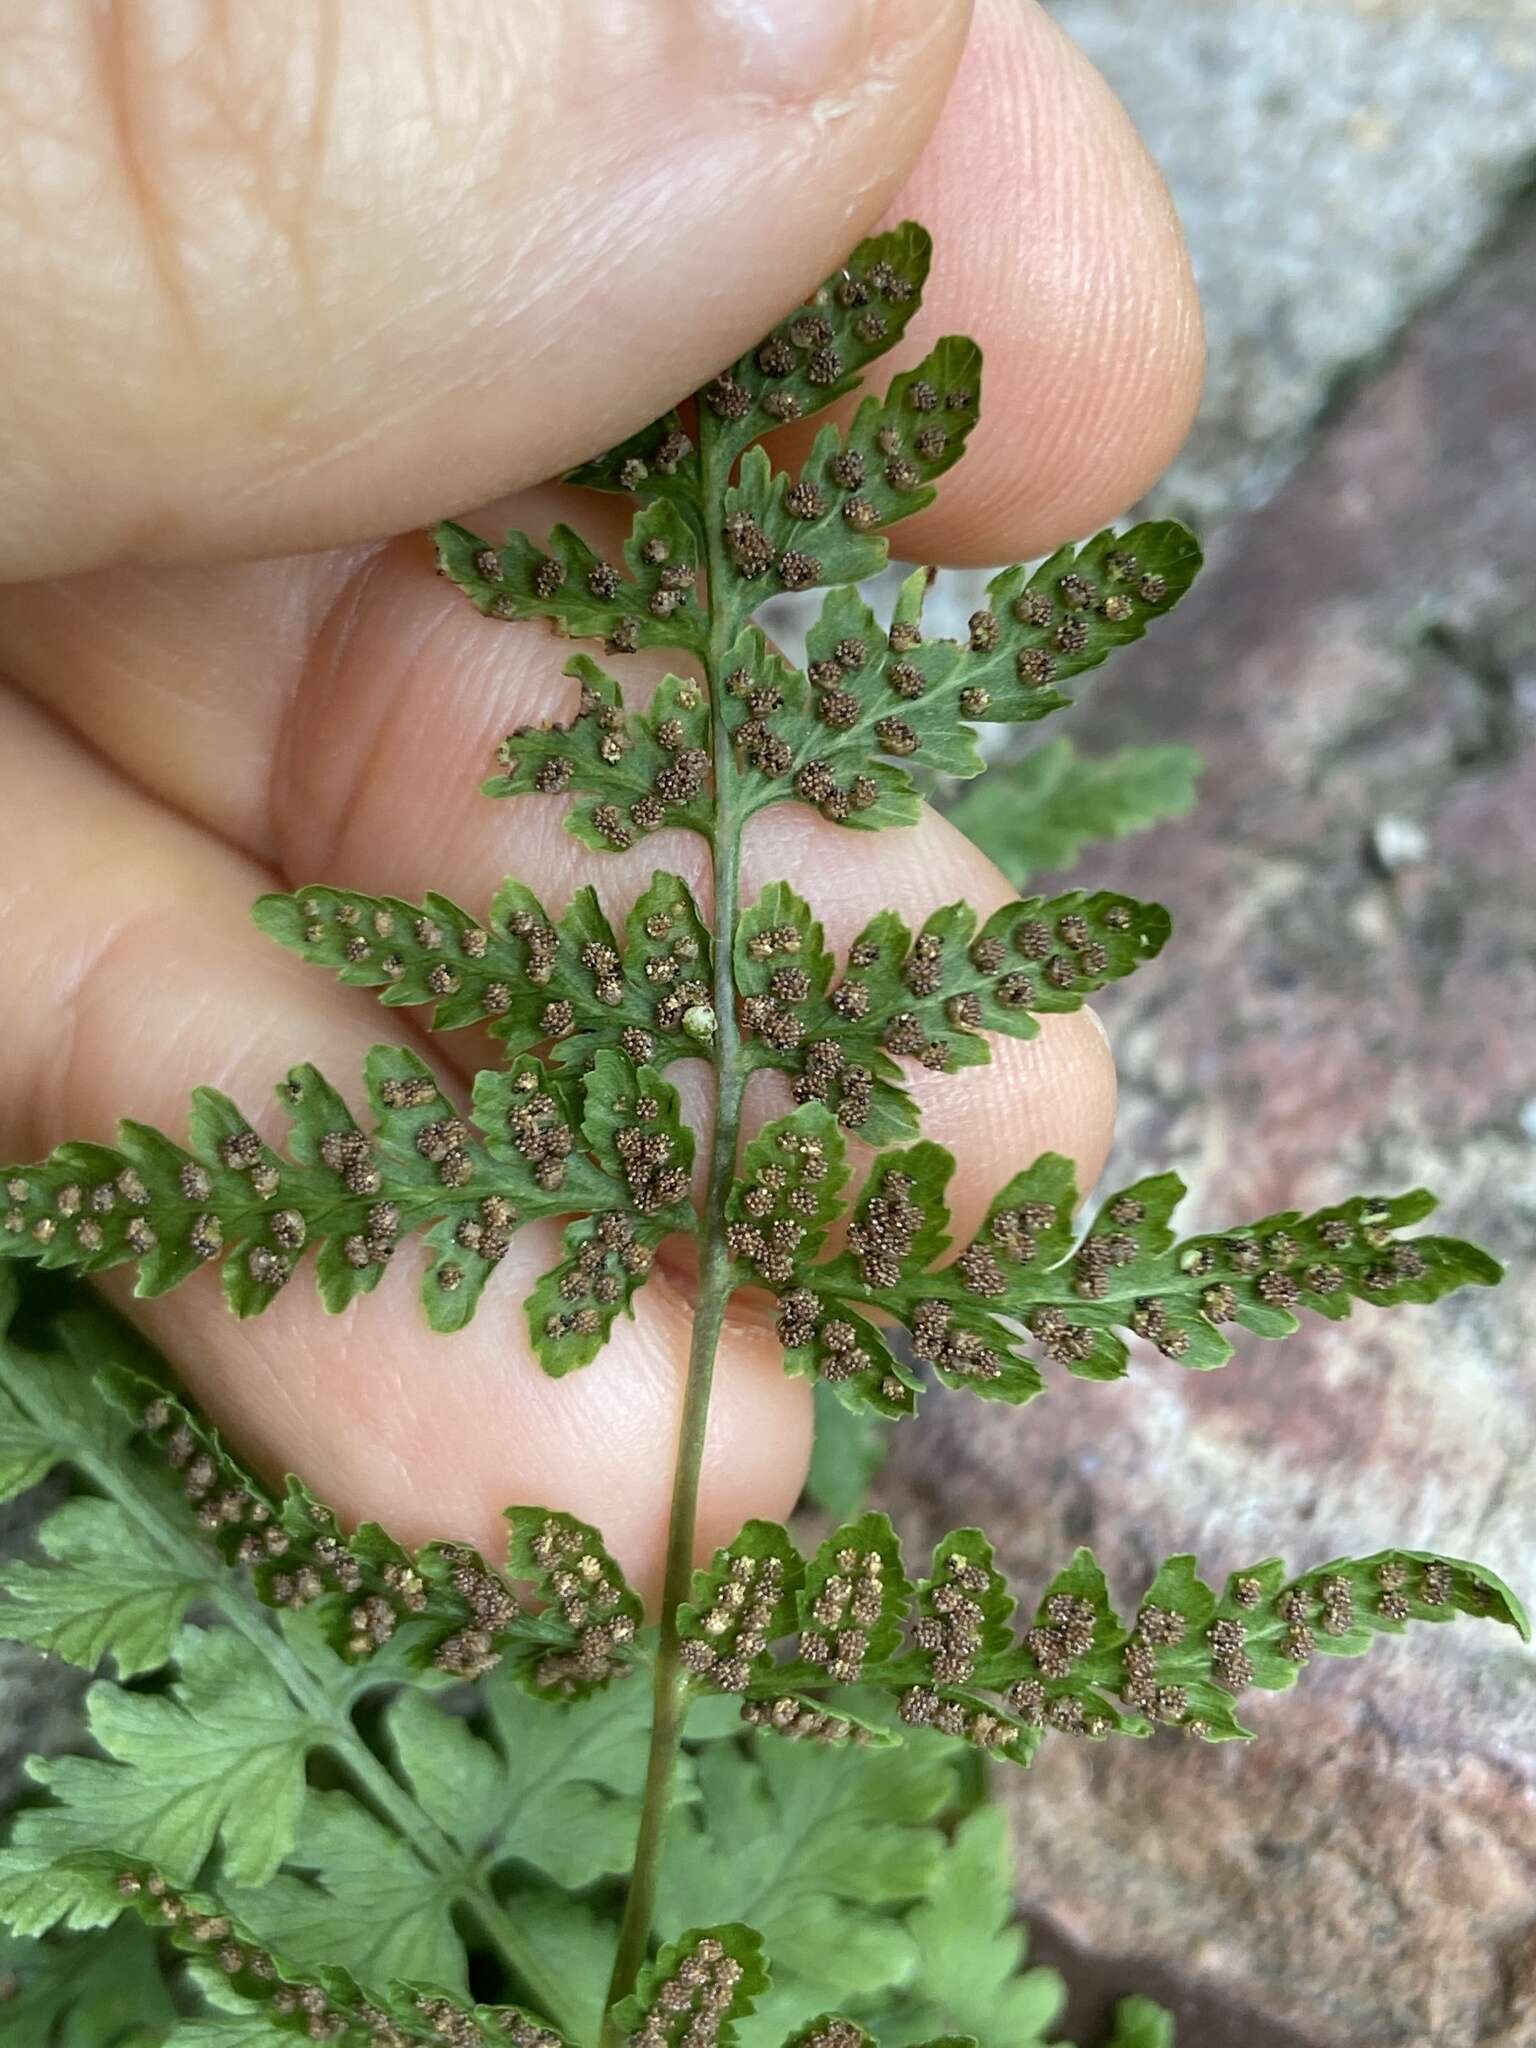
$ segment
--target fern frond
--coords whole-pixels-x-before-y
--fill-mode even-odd
[[[788,1371],[833,1382],[844,1400],[889,1414],[911,1412],[916,1383],[867,1316],[901,1325],[915,1353],[944,1385],[1015,1403],[1031,1399],[1044,1385],[1025,1345],[1080,1378],[1107,1380],[1124,1376],[1129,1356],[1123,1332],[1139,1337],[1176,1362],[1198,1370],[1219,1367],[1233,1356],[1228,1324],[1269,1340],[1296,1333],[1302,1309],[1337,1321],[1358,1301],[1379,1307],[1432,1302],[1463,1286],[1495,1284],[1502,1270],[1484,1251],[1457,1239],[1398,1234],[1431,1213],[1435,1199],[1422,1189],[1393,1197],[1360,1197],[1306,1216],[1293,1211],[1177,1243],[1168,1221],[1185,1188],[1172,1173],[1151,1177],[1109,1197],[1074,1250],[1072,1215],[1078,1199],[1070,1161],[1045,1154],[999,1192],[975,1238],[947,1265],[951,1155],[929,1141],[881,1155],[856,1206],[847,1249],[825,1264],[814,1263],[826,1230],[808,1233],[794,1201],[809,1160],[821,1184],[840,1185],[846,1172],[844,1140],[831,1113],[815,1103],[766,1128],[748,1152],[731,1198],[732,1249],[742,1281],[775,1291]]]
[[[543,549],[516,531],[498,549],[454,521],[435,529],[439,568],[490,618],[506,621],[545,619],[561,637],[598,640],[613,655],[658,645],[703,650],[708,627],[695,590],[700,556],[692,527],[676,507],[660,499],[637,512],[623,553],[629,577],[602,559],[569,526],[557,525]]]
[[[426,1672],[476,1679],[504,1664],[526,1690],[548,1697],[585,1696],[633,1662],[641,1605],[595,1532],[541,1507],[512,1510],[507,1569],[497,1571],[466,1543],[431,1543],[413,1552],[374,1522],[348,1531],[298,1478],[271,1489],[240,1462],[192,1404],[140,1369],[103,1310],[79,1310],[59,1320],[60,1353],[31,1353],[5,1334],[13,1303],[0,1286],[0,1443],[28,1448],[26,1461],[0,1470],[0,1499],[69,1462],[106,1497],[70,1500],[42,1524],[39,1534],[49,1565],[11,1561],[0,1571],[0,1638],[28,1642],[90,1670],[111,1658],[123,1678],[157,1669],[171,1658],[187,1608],[233,1597],[242,1586],[279,1614],[301,1615],[355,1672],[359,1687]],[[517,1588],[538,1596],[542,1610],[529,1612]]]
[[[789,314],[758,344],[718,374],[701,392],[720,461],[727,466],[760,434],[812,416],[857,387],[863,369],[898,344],[920,304],[931,260],[931,237],[919,224],[907,222],[863,242],[800,308]],[[682,497],[697,505],[700,481],[694,452],[674,411],[612,450],[569,473],[568,482],[645,496]]]
[[[1025,583],[1023,570],[1008,571],[990,589],[1006,615],[982,608],[971,618],[969,644],[924,637],[921,622],[928,572],[918,569],[902,585],[889,629],[883,629],[855,588],[832,589],[807,640],[807,671],[778,672],[737,696],[758,698],[748,717],[728,703],[726,711],[752,811],[792,798],[815,805],[831,821],[867,829],[914,822],[920,811],[919,791],[896,761],[911,759],[927,769],[963,778],[979,775],[984,765],[973,728],[976,723],[1030,723],[1072,702],[1053,685],[1100,664],[1119,645],[1141,636],[1190,587],[1200,554],[1184,528],[1158,521],[1120,535],[1106,531],[1076,554],[1066,549]],[[731,658],[747,676],[760,676],[768,664],[750,627]]]
[[[1047,1587],[1022,1634],[1014,1633],[1015,1597],[981,1531],[957,1530],[937,1545],[929,1576],[912,1587],[887,1519],[871,1514],[830,1536],[808,1567],[776,1524],[750,1523],[695,1581],[693,1600],[678,1613],[687,1665],[699,1685],[741,1697],[743,1718],[756,1727],[818,1742],[860,1740],[858,1725],[843,1712],[843,1687],[890,1695],[908,1727],[934,1729],[1014,1762],[1028,1764],[1047,1729],[1096,1739],[1117,1733],[1143,1737],[1163,1723],[1210,1741],[1246,1737],[1235,1700],[1248,1687],[1285,1690],[1314,1657],[1361,1655],[1379,1634],[1400,1634],[1407,1622],[1447,1622],[1461,1614],[1500,1622],[1530,1639],[1524,1610],[1502,1581],[1478,1565],[1428,1552],[1396,1549],[1324,1563],[1292,1578],[1275,1559],[1234,1572],[1220,1597],[1199,1579],[1190,1556],[1169,1558],[1143,1595],[1129,1627],[1114,1610],[1102,1572],[1091,1552],[1081,1549]]]
[[[603,1050],[582,1083],[560,1079],[532,1057],[477,1077],[472,1120],[463,1119],[428,1068],[409,1051],[378,1046],[368,1057],[365,1076],[377,1125],[366,1134],[328,1081],[311,1065],[294,1068],[277,1094],[292,1120],[289,1159],[265,1145],[236,1104],[211,1089],[195,1091],[187,1149],[146,1125],[123,1123],[116,1148],[68,1143],[39,1165],[0,1169],[6,1198],[0,1254],[90,1273],[137,1260],[140,1296],[165,1293],[205,1265],[222,1262],[226,1297],[240,1316],[266,1309],[312,1247],[323,1304],[335,1313],[375,1286],[404,1236],[421,1231],[433,1259],[422,1288],[428,1319],[439,1330],[462,1328],[517,1228],[534,1219],[581,1213],[602,1242],[602,1257],[577,1261],[591,1285],[556,1315],[540,1290],[532,1301],[534,1343],[552,1370],[564,1370],[597,1347],[568,1346],[560,1316],[581,1316],[581,1330],[601,1341],[666,1235],[693,1227],[687,1200],[692,1139],[679,1120],[676,1091],[617,1051]],[[625,1282],[609,1297],[605,1275],[617,1266]]]
[[[380,988],[385,1005],[435,1004],[431,1024],[436,1031],[483,1023],[515,1054],[548,1044],[555,1064],[582,1067],[604,1046],[619,1050],[637,1063],[662,1068],[676,1058],[706,1055],[712,1038],[712,936],[685,881],[658,870],[626,919],[622,948],[591,887],[580,889],[559,921],[552,920],[531,890],[511,879],[502,886],[484,924],[441,896],[429,895],[422,906],[320,887],[260,898],[253,913],[260,929],[312,964],[332,968],[347,985]]]
[[[809,905],[784,883],[772,884],[738,920],[734,959],[743,1031],[751,1063],[791,1073],[797,1100],[828,1104],[841,1127],[876,1145],[916,1134],[918,1120],[899,1060],[910,1059],[929,1072],[951,1072],[990,1061],[987,1033],[1031,1039],[1041,1016],[1079,1010],[1086,997],[1157,957],[1169,935],[1172,923],[1164,907],[1111,892],[1073,892],[1011,903],[982,921],[961,902],[932,913],[915,936],[896,911],[880,912],[853,941],[840,973]]]
[[[203,1994],[210,2016],[184,2021],[175,2034],[175,2048],[261,2048],[284,2038],[330,2042],[349,2048],[469,2048],[573,2048],[566,2037],[524,2007],[478,2005],[439,1986],[395,1980],[384,1989],[362,1990],[350,1972],[334,1967],[305,1970],[255,1936],[221,1900],[173,1882],[146,1858],[100,1860],[90,1875],[105,1897],[133,1914],[191,1961],[188,1978]]]

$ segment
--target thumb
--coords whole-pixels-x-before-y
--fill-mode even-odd
[[[328,0],[162,0],[156,7],[45,0],[0,30],[0,323],[0,468],[0,578],[55,574],[109,563],[312,548],[397,529],[538,479],[633,431],[747,345],[844,255],[900,185],[936,118],[964,41],[970,0],[437,0]]]

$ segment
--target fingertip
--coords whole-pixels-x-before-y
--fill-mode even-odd
[[[159,10],[108,10],[116,29],[104,64],[86,8],[30,82],[36,120],[0,165],[0,221],[27,220],[15,288],[0,303],[0,349],[28,403],[8,421],[14,489],[0,511],[0,578],[56,575],[128,561],[205,559],[306,550],[398,531],[571,465],[635,431],[738,354],[839,263],[887,202],[936,121],[964,40],[970,0],[676,0],[616,9],[610,0],[487,8],[468,0],[383,0],[338,27],[326,8],[246,7],[186,46]],[[74,204],[78,180],[92,184],[92,206]]]
[[[1135,502],[1165,470],[1188,433],[1198,403],[1205,361],[1203,324],[1188,250],[1168,189],[1115,94],[1075,44],[1033,0],[983,0],[943,116],[889,217],[921,218],[934,234],[935,266],[927,297],[893,364],[908,367],[946,331],[974,334],[985,357],[981,424],[935,506],[896,529],[895,550],[909,559],[980,565],[1045,553],[1065,539],[1094,531]]]

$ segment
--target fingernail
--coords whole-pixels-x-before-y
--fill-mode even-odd
[[[740,86],[776,97],[812,98],[840,85],[856,86],[873,53],[893,37],[904,40],[911,29],[913,9],[910,0],[704,0],[703,11],[717,43],[734,49]]]

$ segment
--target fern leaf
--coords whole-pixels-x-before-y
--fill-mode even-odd
[[[1171,609],[1189,588],[1204,559],[1193,535],[1177,521],[1153,521],[1120,533],[1107,529],[1080,546],[1065,546],[1031,573],[1021,566],[1003,571],[988,587],[988,607],[973,617],[961,687],[985,690],[991,699],[986,716],[1006,722],[1032,722],[1072,701],[1055,686],[1101,664],[1114,649],[1142,636],[1151,622]]]
[[[170,2037],[177,2015],[170,1988],[163,1979],[154,1939],[141,1925],[127,1920],[111,1930],[44,1943],[0,1938],[0,2009],[3,2013],[6,2048],[155,2048]]]
[[[1086,844],[1124,839],[1168,820],[1186,817],[1194,805],[1202,761],[1194,749],[1178,744],[1137,745],[1096,757],[1079,754],[1069,739],[1061,738],[1033,748],[1022,760],[994,762],[990,777],[945,808],[951,822],[993,859],[1016,887],[1022,888],[1036,872],[1062,872],[1074,866]]]
[[[856,2023],[838,2014],[826,2014],[795,2033],[783,2044],[783,2048],[881,2048],[875,2038]],[[975,2037],[947,2035],[921,2044],[916,2044],[916,2048],[977,2048]]]
[[[141,1552],[133,1524],[118,1503],[81,1498],[67,1503],[44,1521],[37,1538],[51,1562],[41,1566],[14,1559],[0,1565],[0,1637],[25,1643],[92,1671],[111,1655],[123,1679],[158,1668],[169,1660],[187,1610],[203,1591],[204,1576],[170,1558]]]
[[[233,1632],[190,1632],[179,1647],[180,1682],[165,1696],[138,1695],[101,1683],[88,1696],[88,1724],[103,1758],[69,1757],[33,1761],[32,1774],[53,1793],[56,1804],[21,1814],[0,1857],[0,1915],[21,1933],[41,1934],[56,1926],[104,1924],[102,1913],[81,1917],[81,1876],[71,1862],[81,1851],[110,1852],[151,1862],[172,1882],[192,1883],[217,1841],[229,1876],[238,1884],[265,1884],[294,1847],[303,1793],[305,1757],[325,1740],[322,1728],[308,1721],[256,1651]]]
[[[887,543],[874,537],[881,528],[920,511],[936,497],[936,480],[958,461],[978,416],[982,353],[970,339],[944,337],[916,367],[895,377],[884,400],[864,399],[845,433],[834,426],[822,428],[798,477],[775,473],[765,448],[751,447],[741,459],[739,480],[724,496],[724,534],[732,564],[752,602],[780,588],[801,591],[822,585],[852,583],[878,573],[887,563]]]
[[[68,1503],[40,1532],[51,1566],[7,1565],[0,1608],[0,1636],[26,1641],[92,1668],[110,1654],[124,1676],[158,1667],[172,1654],[171,1627],[188,1601],[227,1598],[243,1583],[270,1608],[306,1619],[365,1685],[430,1672],[474,1679],[506,1662],[520,1683],[538,1692],[543,1661],[555,1659],[547,1683],[564,1691],[570,1676],[560,1664],[578,1653],[593,1616],[569,1613],[530,1551],[526,1524],[511,1546],[510,1578],[525,1579],[547,1604],[537,1617],[524,1611],[508,1582],[466,1544],[433,1544],[412,1552],[371,1522],[349,1532],[297,1479],[275,1493],[250,1474],[191,1405],[148,1377],[124,1328],[99,1307],[82,1308],[58,1320],[62,1353],[27,1353],[6,1332],[10,1304],[0,1298],[0,1419],[46,1451],[33,1469],[36,1477],[68,1461],[113,1498]],[[610,1624],[609,1660],[613,1676],[628,1667],[623,1622],[638,1620],[639,1604],[604,1551],[597,1576],[615,1597],[595,1619]],[[586,1690],[598,1680],[596,1640],[588,1644]],[[542,1528],[544,1511],[525,1510]]]
[[[911,1977],[873,2011],[860,2007],[885,2044],[914,2042],[944,2028],[958,2028],[991,2047],[1022,2048],[1045,2041],[1065,2002],[1065,1988],[1057,1971],[1044,1967],[1022,1968],[1028,1937],[1017,1919],[1016,1880],[1009,1848],[1007,1815],[999,1805],[986,1805],[967,1815],[955,1829],[927,1895],[906,1914],[905,1925],[918,1947],[918,1965]]]
[[[436,1031],[486,1023],[514,1055],[551,1041],[555,1063],[583,1068],[597,1050],[610,1046],[657,1068],[707,1051],[713,1033],[711,936],[686,882],[659,870],[628,916],[622,949],[591,888],[580,889],[557,924],[532,892],[512,880],[503,885],[484,925],[439,895],[421,905],[316,887],[260,899],[254,915],[260,928],[311,963],[331,968],[349,985],[382,988],[386,1005],[435,1004],[431,1022]]]
[[[404,1234],[424,1230],[433,1259],[422,1289],[429,1321],[439,1330],[463,1327],[516,1228],[532,1218],[583,1212],[646,1248],[693,1223],[686,1202],[691,1139],[678,1122],[676,1092],[616,1052],[604,1052],[580,1091],[528,1057],[477,1080],[473,1130],[422,1062],[404,1049],[374,1048],[366,1077],[378,1124],[370,1137],[338,1094],[313,1066],[294,1068],[277,1096],[292,1118],[291,1161],[267,1147],[235,1104],[210,1089],[195,1092],[188,1150],[142,1124],[121,1125],[117,1149],[69,1143],[39,1166],[2,1170],[8,1197],[0,1253],[90,1272],[137,1259],[139,1295],[159,1294],[222,1258],[226,1295],[238,1315],[253,1315],[268,1306],[308,1248],[318,1247],[316,1277],[325,1306],[334,1312],[375,1286]],[[678,1165],[665,1174],[626,1147],[664,1131]],[[630,1133],[615,1103],[655,1106]],[[547,1305],[537,1295],[535,1342],[546,1345]]]
[[[565,669],[581,681],[576,714],[569,723],[518,727],[498,748],[499,773],[482,786],[490,797],[573,793],[578,799],[565,816],[566,829],[594,851],[624,851],[651,833],[666,828],[711,832],[714,803],[711,766],[711,718],[706,694],[697,682],[668,674],[658,686],[645,715],[627,714],[620,685],[586,656],[576,656]]]
[[[530,1698],[504,1673],[486,1687],[489,1728],[476,1728],[410,1688],[388,1705],[382,1724],[389,1752],[419,1805],[465,1860],[490,1873],[534,1870],[551,1883],[575,1891],[626,1869],[633,1852],[647,1740],[649,1702],[641,1686],[616,1689],[578,1714],[561,1714]],[[265,1945],[305,1969],[342,1968],[369,1993],[384,1994],[399,1977],[427,1981],[458,1997],[469,1989],[464,1946],[452,1923],[460,1889],[452,1868],[434,1869],[347,1791],[309,1792],[294,1851],[284,1872],[258,1890],[219,1888],[222,1905]]]
[[[1044,1591],[1023,1634],[1014,1634],[1015,1598],[981,1531],[959,1530],[942,1540],[912,1605],[888,1524],[874,1515],[835,1533],[820,1553],[835,1560],[835,1575],[810,1577],[775,1525],[756,1523],[714,1561],[711,1585],[735,1587],[737,1606],[760,1618],[750,1643],[720,1657],[711,1631],[713,1610],[695,1601],[678,1613],[687,1666],[700,1686],[741,1696],[748,1723],[803,1739],[844,1742],[841,1692],[819,1700],[829,1683],[893,1695],[906,1725],[937,1730],[1014,1762],[1028,1764],[1047,1729],[1096,1739],[1115,1733],[1144,1736],[1159,1722],[1209,1740],[1247,1737],[1234,1702],[1247,1688],[1286,1689],[1315,1655],[1361,1655],[1379,1634],[1398,1634],[1409,1621],[1445,1622],[1463,1614],[1503,1623],[1530,1639],[1525,1613],[1507,1586],[1482,1566],[1421,1551],[1397,1550],[1330,1561],[1291,1579],[1276,1559],[1233,1573],[1221,1598],[1199,1579],[1191,1557],[1169,1558],[1148,1588],[1129,1627],[1118,1616],[1093,1553],[1081,1549]],[[795,1629],[787,1632],[777,1587],[803,1585]]]
[[[439,567],[487,617],[506,621],[546,619],[561,637],[600,640],[609,653],[626,653],[653,646],[681,647],[703,652],[708,628],[694,589],[700,557],[692,527],[675,506],[663,500],[646,505],[636,516],[624,553],[629,578],[599,558],[580,536],[564,525],[556,526],[543,550],[515,531],[499,549],[455,522],[442,523],[434,532]]]
[[[786,316],[765,339],[710,381],[700,395],[720,459],[726,468],[756,435],[810,417],[858,386],[860,371],[898,343],[919,306],[931,259],[931,239],[921,226],[910,222],[865,240],[801,308]],[[697,458],[677,412],[670,413],[614,449],[571,472],[567,481],[596,488],[697,503],[700,479]]]
[[[845,1401],[889,1414],[910,1412],[914,1382],[863,1311],[898,1322],[941,1383],[1016,1404],[1033,1397],[1044,1382],[1020,1347],[1031,1340],[1048,1361],[1086,1379],[1113,1380],[1127,1371],[1126,1332],[1195,1370],[1222,1366],[1234,1355],[1226,1324],[1272,1340],[1295,1333],[1303,1308],[1337,1320],[1358,1300],[1379,1307],[1432,1302],[1463,1286],[1495,1284],[1502,1270],[1486,1253],[1457,1239],[1397,1235],[1430,1213],[1435,1199],[1420,1189],[1398,1197],[1363,1197],[1305,1216],[1289,1211],[1224,1233],[1176,1241],[1168,1219],[1185,1189],[1174,1174],[1151,1177],[1108,1198],[1074,1251],[1071,1220],[1077,1197],[1070,1161],[1046,1154],[1001,1190],[975,1238],[950,1263],[934,1268],[948,1246],[947,1186],[955,1162],[942,1148],[924,1142],[882,1155],[855,1209],[847,1250],[821,1266],[813,1262],[823,1236],[797,1237],[798,1221],[783,1209],[779,1236],[737,1225],[731,1246],[744,1280],[775,1290],[787,1370],[832,1382]],[[729,1213],[744,1216],[764,1200],[787,1205],[789,1192],[764,1189],[764,1162],[800,1156],[810,1146],[820,1172],[837,1184],[845,1172],[843,1139],[825,1109],[815,1103],[766,1128],[743,1163]]]
[[[123,1860],[97,1877],[120,1911],[127,1909],[193,1961],[188,1974],[213,2010],[207,2017],[185,2021],[175,2035],[176,2048],[267,2048],[284,2038],[336,2042],[340,2048],[377,2048],[382,2039],[393,2048],[440,2048],[444,2040],[465,2048],[570,2048],[566,2037],[524,2007],[478,2005],[440,1985],[399,1981],[398,1963],[388,1986],[363,1991],[347,1969],[328,1966],[303,1967],[260,1937],[221,1900],[171,1882],[143,1858]]]
[[[1134,1995],[1117,2002],[1115,2010],[1115,2032],[1107,2048],[1174,2048],[1174,2024],[1172,2015],[1149,1999]]]
[[[743,1028],[752,1064],[792,1073],[797,1100],[826,1102],[842,1127],[877,1145],[915,1134],[918,1119],[898,1060],[912,1059],[929,1072],[951,1072],[990,1061],[987,1033],[1030,1039],[1038,1032],[1037,1017],[1077,1010],[1086,997],[1158,956],[1172,929],[1166,909],[1112,892],[1074,892],[1008,904],[982,923],[969,905],[954,904],[931,914],[915,937],[897,912],[881,912],[851,944],[844,972],[838,973],[810,907],[784,883],[771,885],[738,922],[734,957]]]
[[[890,628],[883,630],[855,588],[833,588],[808,636],[806,674],[779,666],[767,675],[766,651],[748,628],[731,659],[756,682],[738,694],[758,697],[749,717],[728,706],[727,716],[752,811],[792,798],[814,805],[831,821],[866,829],[912,822],[920,812],[919,791],[898,761],[910,759],[930,770],[964,778],[978,775],[984,765],[972,726],[978,722],[1031,722],[1072,701],[1051,685],[1101,663],[1115,647],[1139,636],[1186,591],[1200,562],[1199,550],[1184,528],[1164,521],[1098,539],[1053,558],[1024,586],[1022,570],[1008,571],[991,589],[1008,616],[984,609],[973,615],[969,645],[925,637],[920,623],[928,572],[916,570],[901,587]],[[752,465],[743,478],[761,478],[761,465]]]

